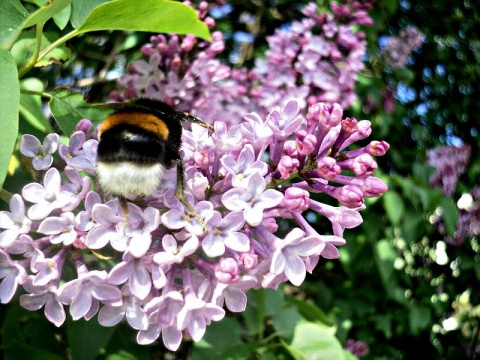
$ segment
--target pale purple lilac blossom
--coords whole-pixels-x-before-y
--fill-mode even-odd
[[[122,101],[141,96],[160,99],[180,110],[189,112],[203,119],[220,120],[228,124],[240,123],[243,119],[237,115],[252,112],[260,114],[264,118],[276,106],[283,108],[291,100],[296,100],[297,105],[302,111],[309,105],[319,102],[338,103],[343,107],[350,107],[356,98],[354,90],[358,72],[364,68],[363,62],[366,51],[365,33],[357,29],[358,25],[368,26],[373,23],[367,12],[372,6],[370,2],[352,1],[339,5],[330,2],[331,13],[319,12],[315,4],[311,3],[304,8],[304,20],[291,23],[287,28],[278,29],[267,40],[269,46],[262,60],[257,60],[253,69],[234,69],[221,63],[216,57],[224,50],[223,35],[217,31],[212,32],[212,43],[207,43],[190,36],[183,37],[159,35],[154,37],[141,49],[145,59],[132,63],[127,74],[119,80],[120,90],[110,93],[113,100]],[[213,26],[214,21],[207,22]]]
[[[214,43],[202,43],[203,49],[190,64],[190,76],[175,77],[170,73],[172,64],[161,57],[151,64],[135,63],[147,74],[154,74],[154,64],[165,74],[123,79],[131,87],[131,96],[144,95],[157,97],[177,106],[177,99],[186,99],[179,109],[194,110],[215,127],[215,134],[194,124],[184,130],[181,150],[185,169],[186,197],[202,221],[190,214],[175,196],[176,167],[166,171],[159,189],[151,195],[129,201],[127,219],[120,208],[118,199],[102,197],[100,189],[90,190],[90,175],[94,174],[97,139],[88,120],[82,120],[70,138],[70,143],[57,149],[62,160],[44,172],[43,185],[36,183],[25,185],[21,195],[13,195],[9,212],[0,212],[0,300],[8,304],[21,285],[26,293],[21,298],[21,305],[30,310],[44,308],[46,318],[59,327],[64,321],[67,306],[73,319],[90,319],[96,315],[103,326],[112,326],[125,318],[131,327],[138,330],[137,342],[148,345],[161,337],[167,349],[177,350],[185,332],[196,342],[202,338],[208,325],[225,317],[224,305],[232,312],[245,310],[249,289],[265,287],[275,288],[285,280],[299,286],[313,270],[321,257],[330,259],[339,257],[337,246],[344,245],[343,230],[358,226],[362,221],[359,211],[365,207],[364,198],[381,196],[387,189],[383,181],[372,176],[377,166],[372,156],[382,156],[388,149],[388,143],[379,140],[350,150],[349,145],[370,136],[370,122],[343,117],[342,105],[315,101],[328,95],[327,91],[303,86],[308,91],[297,100],[282,92],[279,107],[275,101],[263,108],[257,105],[258,112],[249,112],[245,100],[256,101],[246,86],[244,96],[240,99],[225,87],[241,81],[247,85],[259,78],[242,72],[231,72],[214,58],[223,47],[220,36],[214,33]],[[305,12],[312,18],[304,24],[296,24],[296,39],[300,39],[302,27],[322,24],[328,37],[338,34],[344,47],[360,51],[364,45],[357,43],[358,38],[341,25],[334,26],[335,15],[316,15],[315,6],[310,5]],[[172,37],[167,46],[166,37],[160,36],[142,51],[152,59],[157,52],[184,62],[197,41],[191,37]],[[282,51],[280,61],[286,56],[294,57],[289,44],[289,34],[280,31],[273,42],[279,48],[270,52],[266,66]],[[306,219],[306,212],[314,213],[320,221],[327,219],[332,225],[331,234],[321,235]],[[343,55],[330,44],[329,50],[316,55],[341,59]],[[66,279],[63,269],[67,262],[76,268],[78,277]],[[235,111],[228,111],[217,105],[230,96]],[[360,11],[348,21],[368,22],[365,14]],[[306,44],[321,43],[320,39],[306,31]],[[205,90],[217,103],[194,97]],[[290,222],[291,228],[285,233],[278,231],[280,222]],[[327,196],[338,200],[339,206],[323,204]],[[310,46],[301,51],[307,61],[307,53],[314,51]],[[341,93],[335,80],[330,80],[335,91]],[[304,72],[314,70],[309,62]],[[352,75],[362,67],[352,66]],[[280,81],[290,81],[286,73]],[[347,105],[350,100],[336,97]],[[305,103],[312,104],[304,111]],[[203,107],[211,111],[202,113]]]
[[[33,158],[32,165],[35,170],[43,170],[47,169],[52,165],[53,161],[52,154],[56,152],[59,146],[60,138],[58,134],[54,133],[47,135],[42,144],[35,136],[27,134],[22,137],[19,147],[20,152],[25,156]]]
[[[426,37],[421,33],[419,29],[413,26],[409,26],[399,32],[398,36],[393,36],[389,38],[386,45],[382,50],[382,55],[384,58],[386,63],[395,68],[403,68],[414,50],[422,45]]]

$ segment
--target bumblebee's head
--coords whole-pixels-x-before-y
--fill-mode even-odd
[[[181,143],[182,126],[180,114],[161,101],[145,98],[141,98],[129,103],[115,104],[115,111],[106,118],[99,129],[99,143],[97,153],[97,174],[101,188],[106,192],[116,196],[141,195],[151,194],[159,185],[165,169],[172,167],[175,161],[180,159],[179,150]]]

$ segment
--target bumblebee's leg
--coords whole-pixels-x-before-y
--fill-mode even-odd
[[[119,196],[118,198],[120,207],[121,210],[124,215],[123,225],[124,231],[125,233],[127,226],[128,216],[129,212],[127,199],[124,197],[123,196]]]
[[[176,196],[179,200],[186,208],[190,217],[195,217],[202,224],[204,232],[207,232],[207,228],[204,219],[200,217],[193,207],[186,198],[184,193],[185,187],[184,170],[182,161],[180,159],[176,161],[177,167],[177,179]]]

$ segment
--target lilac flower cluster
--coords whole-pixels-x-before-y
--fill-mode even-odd
[[[420,31],[419,29],[413,26],[409,26],[399,32],[398,36],[393,36],[389,38],[387,43],[382,51],[382,55],[386,62],[386,63],[395,68],[403,68],[412,52],[423,44],[425,37]]]
[[[364,342],[359,340],[350,339],[344,344],[344,348],[352,354],[358,359],[364,357],[368,355],[370,351],[368,344]]]
[[[179,110],[188,111],[208,122],[221,120],[230,124],[241,123],[244,112],[255,112],[264,117],[275,106],[284,107],[289,100],[298,99],[301,109],[318,102],[338,103],[344,108],[350,106],[356,98],[354,87],[358,72],[364,68],[363,61],[366,49],[365,33],[355,30],[358,25],[368,26],[373,22],[367,13],[371,6],[369,1],[348,0],[338,4],[331,2],[330,12],[318,13],[317,5],[310,3],[304,10],[305,20],[293,22],[287,29],[280,29],[267,39],[269,47],[263,60],[258,60],[252,70],[231,68],[221,63],[216,57],[224,50],[223,35],[219,32],[212,32],[213,43],[200,42],[190,35],[185,37],[160,35],[152,37],[150,44],[143,46],[142,53],[147,59],[133,62],[128,73],[119,82],[122,92],[115,91],[111,95],[112,100],[121,101],[141,96],[159,99],[173,106]],[[207,20],[208,25],[214,28],[214,21],[207,16],[208,4],[200,3],[199,17]]]
[[[384,183],[373,175],[377,166],[372,156],[382,156],[389,147],[385,141],[372,141],[364,146],[348,150],[349,145],[370,136],[370,121],[344,118],[341,105],[314,104],[303,114],[297,101],[291,100],[283,108],[275,107],[265,118],[253,112],[246,114],[243,122],[229,128],[222,122],[215,122],[213,134],[195,124],[183,133],[182,151],[185,170],[186,197],[204,223],[191,214],[175,196],[176,169],[172,168],[165,173],[161,187],[151,196],[129,200],[127,218],[116,199],[102,198],[98,189],[90,190],[95,171],[95,156],[98,143],[90,122],[82,119],[67,145],[59,145],[57,136],[48,135],[49,148],[57,148],[61,160],[45,169],[45,152],[35,151],[40,143],[25,135],[22,141],[23,152],[32,157],[33,166],[44,173],[42,184],[34,182],[23,187],[22,193],[13,195],[9,211],[0,211],[0,301],[8,304],[21,285],[24,291],[19,303],[28,310],[44,309],[46,318],[59,327],[66,319],[65,305],[74,319],[90,319],[96,315],[103,326],[113,326],[125,318],[129,325],[138,331],[137,341],[141,344],[151,344],[161,335],[166,348],[177,349],[185,332],[196,342],[201,339],[208,324],[225,316],[224,306],[233,313],[245,310],[248,289],[266,287],[274,288],[286,280],[298,286],[305,280],[306,272],[312,273],[320,257],[335,258],[339,256],[337,246],[344,244],[343,229],[357,227],[363,221],[358,211],[364,208],[364,198],[380,196],[387,189]],[[308,211],[332,224],[332,234],[322,236],[304,217]],[[291,221],[291,231],[282,234],[278,229],[281,221]],[[323,200],[328,197],[336,199],[341,206],[326,205]],[[76,268],[76,276],[71,273],[70,268]]]
[[[468,144],[460,147],[448,146],[437,147],[427,151],[427,164],[435,168],[436,170],[429,180],[431,186],[442,189],[443,193],[448,196],[452,196],[455,190],[458,179],[465,171],[471,154],[471,148]],[[453,236],[446,236],[445,241],[450,244],[455,245],[459,245],[463,244],[466,238],[477,236],[480,232],[480,188],[474,187],[469,194],[464,194],[463,198],[467,199],[466,204],[459,204],[459,216],[455,231]],[[441,234],[446,234],[445,224],[442,217],[438,216],[435,220],[435,226]]]
[[[437,147],[427,151],[427,164],[435,168],[436,170],[429,180],[431,186],[441,188],[444,194],[448,196],[451,196],[455,190],[457,181],[460,175],[464,173],[470,157],[471,148],[468,144],[460,147],[448,146]]]
[[[467,239],[480,235],[480,187],[476,186],[468,193],[463,194],[457,203],[458,210],[458,219],[453,236],[447,235],[447,232],[444,220],[441,214],[434,218],[434,226],[440,234],[445,235],[445,242],[451,245],[458,246],[462,245]]]

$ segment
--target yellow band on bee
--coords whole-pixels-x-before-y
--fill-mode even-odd
[[[141,112],[127,112],[125,113],[113,113],[106,117],[99,131],[99,137],[104,132],[118,125],[128,124],[144,129],[144,130],[154,134],[163,140],[167,140],[169,133],[168,125],[160,118],[152,114]]]

